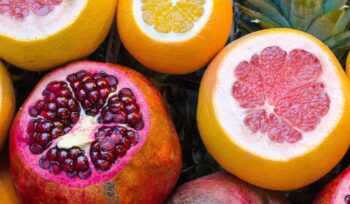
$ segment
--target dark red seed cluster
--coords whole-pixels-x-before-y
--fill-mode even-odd
[[[79,120],[80,114],[80,107],[77,101],[73,97],[71,92],[66,82],[55,81],[48,84],[46,88],[42,93],[43,99],[36,102],[33,106],[29,108],[29,112],[30,116],[35,118],[30,121],[27,129],[28,135],[27,141],[30,146],[31,152],[35,154],[39,154],[43,152],[49,146],[51,141],[69,132],[74,124]]]
[[[139,136],[133,131],[120,126],[116,126],[112,127],[105,126],[101,127],[95,135],[96,141],[92,143],[90,149],[90,153],[91,159],[96,169],[100,171],[107,171],[117,159],[122,157],[126,154],[130,147],[137,144],[139,140]]]
[[[69,149],[61,149],[57,147],[53,147],[47,151],[46,156],[42,157],[39,162],[40,167],[46,170],[48,170],[53,174],[58,174],[62,171],[66,173],[67,177],[72,178],[76,176],[82,179],[88,178],[91,174],[91,170],[89,166],[88,158],[84,154],[86,153],[78,147],[73,147]]]
[[[117,95],[110,97],[108,101],[108,105],[103,108],[99,120],[100,123],[108,124],[111,123],[123,123],[138,130],[142,129],[144,126],[140,110],[133,93],[130,89],[126,88],[122,88]]]
[[[83,70],[73,74],[70,74],[67,78],[67,80],[70,84],[77,99],[81,103],[82,107],[86,112],[86,114],[92,116],[96,116],[105,103],[110,93],[116,90],[116,85],[117,87],[118,82],[117,78],[111,75],[101,72],[95,74],[89,73]]]

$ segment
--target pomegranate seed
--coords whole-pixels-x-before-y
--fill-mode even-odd
[[[108,83],[106,79],[100,78],[96,80],[96,83],[98,87],[107,86],[108,86]]]
[[[134,103],[134,99],[130,96],[121,96],[120,99],[124,104],[129,105]]]
[[[71,83],[71,88],[72,86],[73,90],[77,90],[81,88],[81,84],[80,81],[75,81]]]
[[[59,174],[61,171],[60,166],[56,163],[54,163],[50,165],[49,169],[52,174]]]
[[[109,162],[113,162],[115,161],[115,157],[112,152],[106,151],[101,151],[99,157],[100,155],[100,158]]]
[[[77,93],[77,96],[78,100],[82,101],[83,100],[85,99],[86,95],[86,93],[84,89],[79,89]]]
[[[34,143],[32,145],[31,143],[30,149],[33,154],[39,154],[43,152],[43,148],[40,144]]]
[[[130,104],[125,107],[125,108],[128,113],[130,113],[139,111],[139,107],[135,104]]]
[[[28,135],[27,138],[27,143],[29,144],[33,144],[35,142],[37,133],[32,133]]]
[[[99,99],[99,95],[98,91],[94,90],[90,92],[89,92],[87,96],[87,99],[92,103],[96,103]]]
[[[31,120],[28,125],[28,130],[27,128],[28,133],[33,133],[36,129],[38,123],[34,120]]]
[[[59,108],[57,111],[58,116],[61,118],[68,118],[69,116],[69,110],[66,108]]]
[[[71,111],[79,111],[79,107],[76,101],[77,100],[71,99],[69,99],[68,102],[68,109]]]
[[[40,115],[44,118],[51,121],[51,120],[55,119],[56,115],[54,112],[48,111],[42,111]]]
[[[56,81],[49,83],[46,88],[48,90],[51,92],[54,92],[60,88],[61,88],[61,83]]]
[[[126,149],[124,148],[122,147],[124,146],[118,145],[115,147],[115,153],[118,157],[122,157],[125,156],[126,152]]]
[[[132,97],[133,95],[133,91],[132,93],[131,89],[127,88],[124,88],[120,90],[119,93],[119,97],[125,96],[129,96]]]
[[[88,169],[89,168],[88,164],[88,160],[85,156],[81,155],[82,156],[78,156],[76,160],[75,167],[76,170],[79,171],[83,171]]]
[[[111,75],[107,76],[105,78],[110,86],[115,86],[119,83],[118,82],[117,78]]]
[[[68,158],[68,151],[64,149],[59,149],[57,153],[57,160],[62,163]]]
[[[35,106],[39,112],[42,111],[45,105],[45,101],[41,100],[37,101]]]
[[[74,147],[70,148],[68,152],[69,158],[74,159],[76,159],[79,155],[83,153],[81,149],[78,147]]]
[[[93,142],[90,149],[92,150],[90,151],[96,152],[100,151],[100,145],[98,141],[94,141],[96,142]]]
[[[47,152],[46,156],[48,159],[48,160],[52,161],[56,161],[57,157],[57,155],[58,149],[56,148],[52,148]]]
[[[130,142],[134,145],[136,145],[138,141],[137,142],[137,138],[135,132],[128,130],[126,134]]]
[[[111,165],[110,163],[104,160],[100,159],[98,159],[95,164],[95,166],[98,170],[103,171],[108,171],[106,170],[110,169]]]
[[[85,70],[80,70],[80,71],[76,73],[76,75],[80,80],[81,78],[81,77],[87,73]]]
[[[126,121],[126,113],[123,111],[119,111],[119,112],[113,115],[113,121],[116,123],[125,123]]]
[[[130,141],[126,138],[124,137],[120,140],[119,145],[120,145],[126,149],[129,149],[130,147]]]
[[[84,83],[89,83],[87,82],[92,81],[92,76],[90,75],[92,74],[86,73],[84,74],[79,77],[80,81]]]
[[[84,100],[82,104],[82,107],[85,109],[91,109],[92,105],[92,103],[88,100]]]
[[[124,106],[122,102],[118,101],[114,103],[109,106],[109,110],[114,113],[116,113],[124,109]]]
[[[139,130],[143,129],[144,127],[144,123],[141,119],[135,126],[134,124],[134,129]]]
[[[141,118],[140,114],[138,113],[131,113],[127,115],[127,122],[132,125],[136,124]]]
[[[68,75],[66,79],[67,79],[68,82],[72,82],[78,80],[77,76],[75,75],[77,74],[72,74]]]
[[[67,160],[66,158],[62,164],[62,169],[66,172],[73,172],[74,170],[74,163],[73,159],[69,158],[67,158]]]
[[[70,114],[70,121],[74,124],[78,122],[79,121],[80,113],[76,112],[74,112]]]
[[[96,116],[98,114],[98,110],[99,109],[95,108],[90,109],[92,110],[86,111],[86,114],[92,116]]]
[[[71,131],[72,127],[65,127],[63,131],[64,131],[64,134],[66,134]]]
[[[52,139],[55,139],[62,135],[62,129],[58,127],[54,128],[51,130],[51,133]]]
[[[39,110],[34,106],[30,108],[29,111],[29,115],[33,117],[37,117],[39,114]]]
[[[116,95],[112,96],[110,99],[109,97],[108,104],[111,105],[115,103],[120,102],[120,100],[118,96]]]
[[[37,125],[37,126],[36,130],[41,133],[44,133],[49,132],[53,125],[52,123],[45,121],[41,122]]]
[[[106,87],[101,87],[99,90],[99,94],[101,99],[106,100],[110,93],[110,90]]]
[[[41,158],[39,161],[39,166],[44,169],[46,170],[49,169],[50,165],[50,164],[49,160],[45,158]]]
[[[91,79],[87,80],[85,83],[84,81],[83,87],[86,92],[90,92],[94,90],[96,87],[96,86],[95,82]]]
[[[42,147],[46,147],[47,145],[51,140],[50,135],[47,133],[38,133],[36,138],[36,142],[42,146]]]
[[[88,178],[92,173],[90,168],[85,171],[80,171],[78,174],[79,178],[84,179]]]
[[[71,172],[66,172],[66,176],[69,178],[73,178],[77,176],[77,172],[75,171]]]
[[[55,103],[53,102],[49,102],[51,103],[45,104],[45,106],[44,110],[49,111],[56,111],[57,107]]]
[[[57,97],[56,99],[56,103],[58,107],[67,107],[68,103],[68,101],[66,97]],[[73,100],[72,98],[71,100]]]
[[[90,156],[92,161],[95,162],[99,159],[98,156],[98,152],[90,152]]]
[[[47,102],[53,102],[54,101],[56,97],[55,94],[46,90],[45,90],[43,94],[44,98],[44,101]]]

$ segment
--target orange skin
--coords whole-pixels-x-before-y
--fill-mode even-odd
[[[18,194],[21,195],[21,199],[27,203],[85,203],[162,203],[174,187],[181,171],[181,153],[179,141],[174,127],[161,96],[156,87],[142,75],[128,68],[120,66],[110,65],[121,70],[127,76],[137,85],[144,95],[150,110],[151,125],[147,139],[140,151],[132,159],[113,179],[97,185],[91,185],[85,188],[74,188],[48,181],[28,172],[28,168],[16,151],[12,153],[11,149],[15,149],[14,145],[15,131],[18,125],[24,125],[17,122],[21,116],[21,109],[18,113],[13,123],[10,139],[10,145],[11,172]]]
[[[0,199],[1,203],[8,204],[19,204],[19,200],[16,195],[15,189],[14,189],[12,180],[10,176],[9,165],[9,160],[8,149],[4,149],[1,153],[0,160],[0,193],[1,197]]]
[[[1,114],[0,121],[0,151],[1,151],[3,147],[7,137],[8,130],[10,126],[13,116],[15,108],[15,96],[14,91],[10,77],[10,76],[3,64],[2,64],[0,60],[0,116]]]
[[[289,203],[285,197],[281,194],[273,192],[262,190],[248,184],[244,183],[236,178],[226,173],[222,172],[213,174],[194,180],[183,185],[179,187],[168,201],[167,203],[171,204],[182,203],[190,204],[215,203],[258,203],[256,204],[269,203],[282,204]]]
[[[213,1],[213,11],[207,23],[200,32],[190,39],[183,41],[168,42],[163,42],[153,39],[141,30],[133,16],[133,0],[121,0],[118,2],[117,13],[117,24],[120,37],[124,45],[127,49],[140,63],[153,70],[164,73],[177,74],[184,74],[193,72],[205,66],[225,45],[231,30],[233,18],[232,4],[230,0],[221,0]]]
[[[336,58],[329,48],[320,41],[312,36],[303,32],[290,29],[269,29],[253,33],[237,40],[226,47],[212,62],[206,72],[202,80],[199,95],[199,99],[197,117],[198,124],[202,139],[207,149],[220,165],[243,180],[255,185],[272,190],[293,190],[309,184],[319,179],[332,169],[340,160],[344,155],[349,147],[350,139],[350,128],[349,124],[350,112],[350,84],[341,66]],[[260,156],[247,151],[235,143],[224,129],[216,118],[215,107],[212,99],[216,84],[217,77],[216,77],[222,62],[229,52],[247,39],[252,38],[256,35],[264,35],[271,32],[296,32],[308,38],[314,39],[335,64],[342,84],[341,90],[344,95],[344,109],[343,115],[338,124],[324,141],[317,147],[302,155],[293,158],[287,161],[268,160]],[[273,175],[267,179],[267,175]]]

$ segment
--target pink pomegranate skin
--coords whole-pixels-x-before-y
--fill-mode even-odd
[[[233,203],[238,204],[255,203],[253,204],[268,203],[272,204],[274,203],[278,204],[279,203],[284,204],[289,202],[284,197],[278,193],[262,190],[245,183],[230,175],[223,172],[213,174],[194,180],[183,185],[178,188],[170,198],[166,204],[228,204]]]
[[[58,69],[50,73],[43,79],[38,84],[34,89],[31,95],[23,105],[17,114],[11,128],[10,137],[10,165],[11,173],[17,193],[23,203],[85,203],[162,203],[173,189],[180,174],[181,166],[181,152],[177,134],[160,94],[155,86],[143,76],[137,72],[122,66],[98,63],[94,62],[77,62]],[[28,117],[23,114],[29,114],[23,109],[32,95],[39,95],[35,92],[42,88],[43,84],[47,84],[47,79],[58,74],[63,74],[70,75],[69,71],[76,71],[76,67],[88,67],[93,66],[102,71],[108,72],[108,68],[116,70],[132,81],[142,93],[149,109],[149,128],[146,140],[139,151],[133,156],[131,160],[116,173],[111,179],[98,183],[89,185],[85,185],[81,187],[74,187],[42,178],[32,170],[20,153],[20,149],[16,138],[26,133],[17,130],[26,125],[20,123],[22,117]]]
[[[349,187],[350,175],[350,167],[346,169],[332,181],[319,193],[313,202],[313,204],[332,204],[343,203],[345,204],[350,203],[350,191]]]

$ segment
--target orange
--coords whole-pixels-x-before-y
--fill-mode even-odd
[[[26,17],[18,18],[12,16],[8,13],[0,13],[0,57],[6,61],[21,68],[32,71],[46,70],[66,63],[71,61],[85,57],[95,51],[107,35],[114,19],[117,4],[117,0],[101,0],[97,1],[83,0],[76,1],[64,0],[59,4],[54,6],[52,11],[40,16],[31,11]]]
[[[9,170],[9,166],[8,153],[3,151],[1,152],[0,161],[0,199],[1,203],[8,204],[18,204],[20,203],[19,200],[16,195],[13,184],[10,174]]]
[[[3,147],[7,137],[8,129],[12,121],[13,113],[14,115],[15,103],[15,96],[11,80],[9,74],[3,64],[0,61],[0,116],[1,114],[0,121],[0,152]]]
[[[117,13],[117,22],[119,34],[124,45],[131,54],[142,64],[151,69],[159,72],[175,74],[186,74],[198,70],[207,64],[224,46],[231,30],[233,17],[232,4],[230,0],[120,0],[118,4]]]
[[[350,84],[341,66],[329,48],[316,38],[306,33],[290,29],[269,29],[250,34],[231,43],[214,59],[205,73],[200,86],[197,119],[201,137],[209,153],[229,172],[250,183],[264,188],[276,190],[289,190],[299,188],[312,183],[326,174],[338,163],[348,149],[350,140],[350,127],[348,123],[350,116]]]

